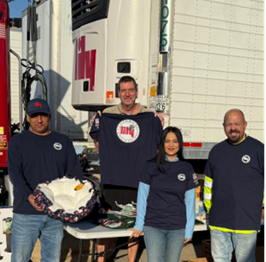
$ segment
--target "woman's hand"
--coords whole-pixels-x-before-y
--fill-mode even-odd
[[[192,240],[189,238],[185,238],[184,244],[186,244]]]
[[[157,117],[160,119],[162,127],[164,127],[165,121],[163,116],[158,114],[158,113],[155,112],[154,114],[156,118]]]
[[[143,232],[138,230],[134,228],[131,228],[126,230],[131,231],[132,231],[132,233],[130,237],[131,238],[137,238],[143,234]]]

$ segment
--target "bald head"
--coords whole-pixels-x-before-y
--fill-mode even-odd
[[[243,122],[246,122],[245,119],[244,113],[240,110],[238,109],[230,109],[232,110],[228,110],[225,115],[224,118],[224,123],[226,122],[226,118],[232,114],[238,114],[241,119],[242,117]]]
[[[245,137],[245,132],[247,124],[247,122],[245,120],[244,114],[241,110],[237,109],[232,109],[228,111],[227,111],[224,117],[224,121],[223,126],[224,126],[224,130],[228,138],[231,143],[238,143],[244,139]]]

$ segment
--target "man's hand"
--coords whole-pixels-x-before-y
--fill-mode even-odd
[[[95,149],[99,152],[99,141],[97,139],[93,139],[94,145],[95,145]],[[97,114],[93,115],[93,116],[90,121],[91,126],[92,126],[94,121]],[[97,112],[99,115],[100,117],[101,115],[101,111],[97,111]]]
[[[138,230],[134,228],[131,228],[126,230],[131,231],[132,231],[132,233],[130,237],[131,238],[137,238],[143,234],[143,232]]]
[[[95,147],[96,151],[100,152],[99,151],[99,141],[97,139],[93,139],[93,140]]]
[[[94,114],[90,120],[91,127],[93,123],[97,114],[95,114],[95,116]],[[97,112],[99,115],[100,117],[101,115],[101,111],[98,110]]]
[[[155,112],[155,117],[159,117],[160,121],[161,121],[162,127],[164,127],[165,121],[164,122],[164,118],[161,114],[160,116],[159,114]]]
[[[35,200],[36,197],[32,194],[30,194],[28,198],[28,200],[34,208],[38,211],[44,211],[43,208],[40,207],[36,205]]]

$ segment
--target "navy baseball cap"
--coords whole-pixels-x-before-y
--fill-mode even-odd
[[[41,113],[50,114],[50,108],[47,102],[48,101],[46,101],[42,99],[37,98],[29,101],[27,108],[27,114],[30,116],[36,113]]]

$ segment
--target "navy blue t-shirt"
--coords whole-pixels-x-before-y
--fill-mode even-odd
[[[160,229],[167,230],[176,230],[185,228],[186,224],[186,208],[184,200],[186,191],[198,187],[198,181],[192,166],[187,162],[180,160],[176,162],[165,162],[163,167],[164,173],[160,172],[157,167],[156,162],[147,161],[139,179],[139,181],[149,185],[150,186],[150,190],[147,203],[147,207],[145,219],[145,226],[149,226]]]
[[[57,178],[61,178],[66,175],[70,177],[76,177],[82,180],[83,176],[82,169],[71,140],[65,135],[53,131],[49,134],[45,136],[37,135],[28,130],[16,135],[12,137],[8,150],[8,168],[10,179],[14,187],[14,205],[13,212],[20,214],[38,214],[42,215],[45,213],[37,211],[28,200],[28,196],[33,193],[39,183],[50,182]]]
[[[100,164],[101,170],[101,183],[119,186],[126,186],[136,188],[138,187],[138,181],[137,176],[141,171],[146,160],[153,158],[156,154],[162,131],[162,127],[159,118],[154,116],[154,113],[147,112],[135,115],[123,115],[103,113],[101,117],[97,114],[90,132],[90,136],[94,139],[98,139],[99,143]]]
[[[264,145],[257,140],[251,137],[247,137],[244,141],[236,145],[232,145],[227,139],[213,147],[210,153],[208,161],[205,170],[205,175],[213,179],[212,192],[212,205],[210,211],[210,218],[209,222],[211,226],[222,227],[235,230],[259,230],[261,225],[261,218],[264,183]]]

